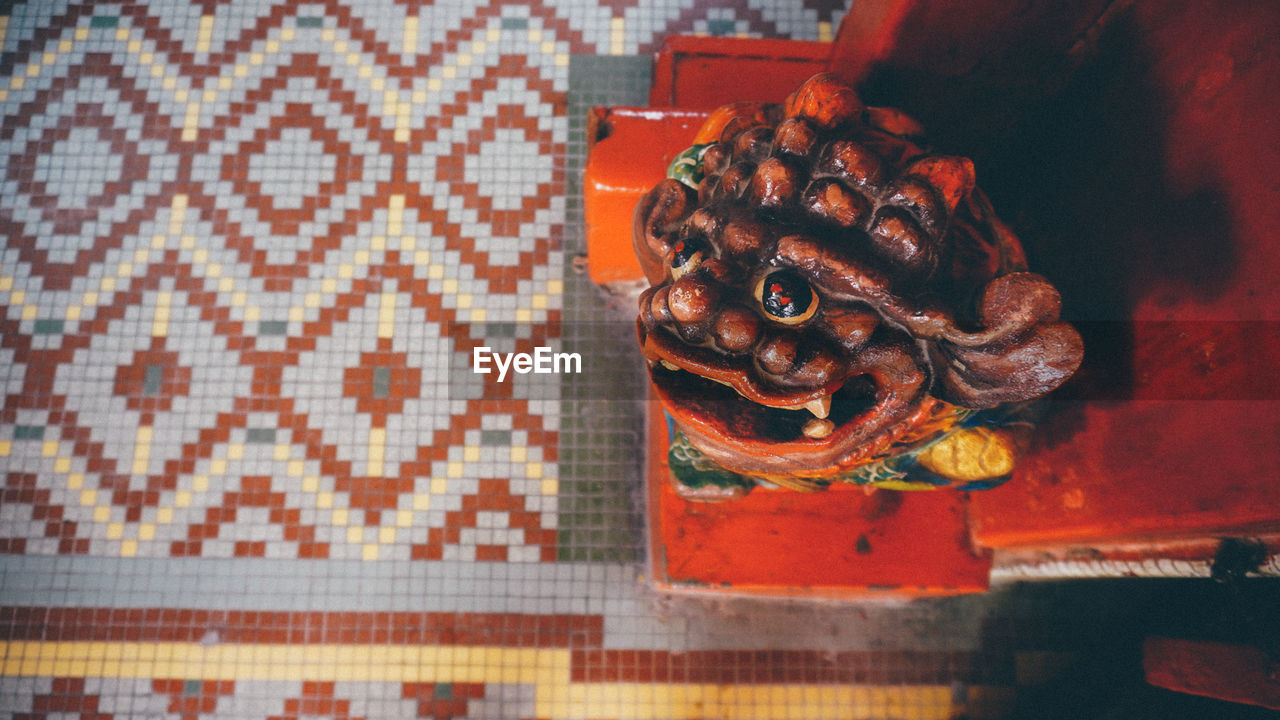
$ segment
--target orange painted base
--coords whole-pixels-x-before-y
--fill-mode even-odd
[[[870,491],[848,485],[813,494],[756,489],[743,499],[717,503],[689,502],[678,496],[670,484],[666,460],[669,431],[659,403],[651,402],[648,410],[647,477],[650,566],[656,588],[666,591],[787,597],[848,598],[883,596],[913,597],[983,592],[988,586],[990,556],[971,549],[966,520],[968,496],[962,493]]]

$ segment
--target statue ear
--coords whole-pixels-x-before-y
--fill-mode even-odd
[[[632,233],[633,249],[650,284],[658,284],[667,278],[663,260],[670,250],[670,245],[684,220],[692,211],[696,195],[692,189],[677,180],[668,178],[662,181],[642,197],[636,208],[633,218]]]

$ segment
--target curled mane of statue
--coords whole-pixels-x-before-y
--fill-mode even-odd
[[[739,495],[760,483],[810,491],[838,482],[888,488],[989,487],[1006,479],[1030,430],[1030,402],[1061,385],[1080,365],[1083,350],[1079,334],[1060,318],[1060,295],[1044,277],[1029,271],[1018,240],[996,215],[976,182],[970,159],[934,152],[922,141],[919,125],[898,110],[863,106],[853,90],[826,74],[812,77],[783,104],[734,104],[715,110],[690,146],[636,208],[633,244],[650,285],[639,300],[638,334],[657,395],[673,423],[671,469],[685,496],[714,499]]]

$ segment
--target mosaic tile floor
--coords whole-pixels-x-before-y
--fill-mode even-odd
[[[640,498],[641,382],[624,309],[573,271],[582,243],[580,193],[586,107],[645,102],[651,53],[668,33],[703,33],[829,39],[843,3],[556,1],[477,3],[202,1],[32,2],[0,4],[0,379],[0,718],[901,718],[1002,717],[1017,686],[1054,662],[1052,643],[1030,650],[1006,613],[1010,592],[899,606],[837,607],[733,601],[702,603],[655,597],[644,582]],[[539,346],[582,355],[581,374],[495,378],[470,372],[476,349],[530,352]]]

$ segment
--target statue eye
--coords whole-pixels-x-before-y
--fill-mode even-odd
[[[705,254],[705,247],[699,240],[685,238],[678,240],[672,245],[668,264],[672,281],[677,280],[684,275],[696,269],[703,261]]]
[[[755,295],[768,318],[782,324],[797,325],[809,320],[816,312],[818,305],[818,298],[809,282],[798,273],[788,270],[780,270],[769,274],[757,283]]]

